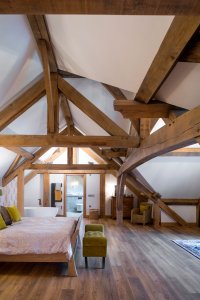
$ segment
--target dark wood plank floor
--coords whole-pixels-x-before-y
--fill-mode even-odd
[[[200,233],[199,229],[184,229],[180,227],[164,228],[157,230],[150,226],[132,225],[126,221],[123,226],[117,227],[114,220],[104,220],[106,234],[108,239],[108,257],[106,260],[106,267],[104,270],[100,269],[101,265],[101,259],[89,258],[89,269],[85,269],[81,251],[81,245],[79,244],[76,255],[79,278],[68,278],[62,275],[66,267],[62,264],[20,263],[0,263],[0,299],[32,300],[41,299],[49,300],[84,299],[90,300],[119,299],[154,299],[158,300],[167,299],[174,299],[187,300],[200,299],[200,260],[199,260],[179,247],[170,240],[175,239],[200,239]]]

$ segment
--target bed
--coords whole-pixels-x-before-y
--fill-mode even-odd
[[[23,221],[17,222],[3,230],[0,231],[0,261],[3,262],[68,262],[68,276],[77,276],[77,272],[74,257],[82,216],[78,218],[78,222],[75,218],[57,217],[46,217],[48,218],[32,217],[22,218]]]

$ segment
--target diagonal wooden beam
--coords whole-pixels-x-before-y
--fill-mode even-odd
[[[10,166],[9,167],[4,176],[6,176],[10,174],[14,169],[17,165],[21,158],[21,156],[20,155],[16,155],[15,159],[14,160]]]
[[[142,191],[146,197],[154,202],[156,208],[156,206],[157,206],[163,210],[166,214],[174,220],[180,225],[184,226],[188,226],[188,223],[182,218],[173,210],[169,207],[160,199],[160,195],[147,183],[141,174],[137,171],[132,174],[129,174],[129,178],[131,178],[133,183],[138,190]]]
[[[19,146],[26,147],[36,147],[34,146],[43,147],[64,147],[68,146],[73,147],[88,147],[93,146],[108,147],[127,148],[131,147],[135,147],[139,144],[134,137],[124,136],[78,136],[80,137],[74,136],[65,136],[57,134],[53,135],[0,135],[0,146],[7,147]]]
[[[181,217],[173,210],[169,207],[160,199],[159,198],[157,202],[159,207],[166,213],[167,213],[167,215],[173,219],[179,224],[183,226],[188,226],[189,224]]]
[[[100,110],[73,87],[61,77],[59,75],[58,80],[58,87],[61,91],[66,97],[68,99],[81,110],[89,117],[94,121],[107,132],[111,135],[116,135],[127,136],[128,134],[116,124],[107,116]]]
[[[104,14],[113,15],[195,15],[200,13],[200,8],[199,1],[191,0],[190,1],[186,0],[168,0],[164,1],[156,0],[149,1],[141,0],[138,3],[138,0],[127,1],[117,0],[109,0],[111,1],[103,0],[73,0],[75,1],[67,0],[59,0],[59,2],[55,2],[54,0],[42,0],[44,1],[36,0],[18,0],[12,1],[8,0],[0,1],[0,13],[3,14],[72,14],[83,14],[106,15]]]
[[[35,103],[39,100],[41,99],[41,97],[45,95],[44,82],[43,78],[34,83],[32,83],[28,89],[22,94],[19,96],[10,104],[4,109],[0,112],[0,131],[4,129],[7,125],[13,121],[22,114]]]
[[[125,100],[127,99],[120,89],[117,87],[106,84],[103,83],[103,85],[116,100],[120,100],[124,99]]]
[[[34,36],[39,48],[40,48],[40,39],[45,40],[47,48],[47,52],[49,60],[50,67],[50,71],[53,72],[57,72],[57,65],[53,49],[49,32],[46,21],[45,16],[40,14],[41,15],[27,15],[28,20]]]
[[[147,103],[151,100],[173,68],[178,60],[184,49],[193,36],[198,32],[200,23],[200,16],[185,16],[187,17],[180,16],[176,16],[173,21],[159,49],[145,77],[135,97],[135,101],[136,100]]]
[[[174,120],[173,123],[164,126],[154,133],[143,140],[139,148],[135,149],[134,153],[130,154],[130,155],[126,161],[120,169],[120,173],[128,171],[135,168],[145,162],[155,157],[180,148],[185,147],[194,143],[194,139],[200,136],[200,106],[185,113]]]
[[[92,149],[88,148],[78,148],[80,149],[93,159],[99,164],[104,164],[105,162],[105,160],[95,153]]]
[[[7,149],[11,151],[16,153],[16,154],[26,158],[29,159],[33,158],[34,156],[33,154],[19,147],[7,147]]]

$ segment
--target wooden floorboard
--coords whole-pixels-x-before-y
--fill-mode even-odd
[[[114,220],[107,219],[98,221],[105,224],[105,232],[108,239],[108,255],[105,270],[101,269],[101,259],[89,258],[89,269],[85,269],[84,261],[81,250],[81,243],[79,243],[76,254],[76,260],[79,277],[75,278],[69,278],[63,275],[66,273],[66,265],[57,263],[0,263],[0,299],[27,300],[65,300],[69,299],[94,300],[116,300],[126,299],[145,300],[150,299],[195,300],[200,299],[200,260],[199,260],[175,244],[170,240],[177,239],[200,239],[200,228],[187,228],[179,227],[161,228],[157,230],[150,226],[133,225],[125,221],[123,226],[117,226]]]

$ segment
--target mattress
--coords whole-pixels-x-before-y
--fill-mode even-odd
[[[22,219],[22,221],[17,222],[10,226],[0,231],[0,254],[12,255],[29,254],[49,254],[62,253],[66,254],[66,258],[70,259],[72,255],[72,250],[70,238],[74,231],[77,222],[75,218],[65,217],[49,217],[45,218],[41,217],[27,217]]]

